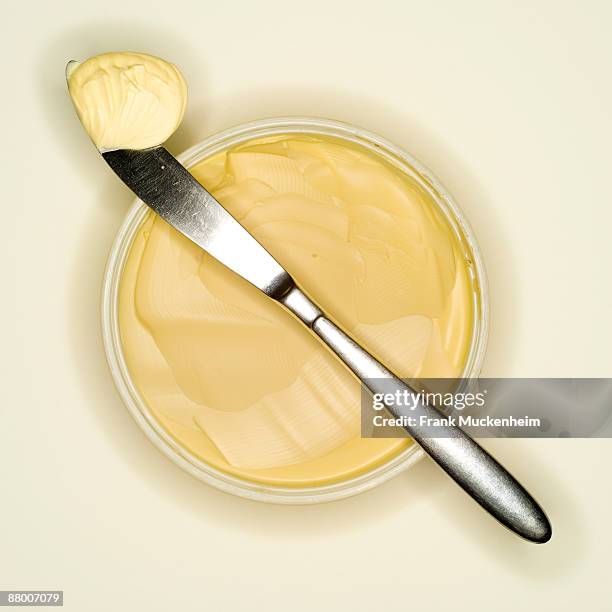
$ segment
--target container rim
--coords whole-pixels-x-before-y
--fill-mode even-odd
[[[196,478],[225,492],[253,500],[284,504],[313,504],[346,498],[373,488],[412,466],[424,456],[424,451],[414,443],[390,460],[361,475],[331,484],[309,487],[286,487],[266,485],[235,477],[209,465],[178,444],[155,418],[138,392],[130,376],[121,346],[118,311],[118,295],[123,268],[134,236],[150,209],[137,197],[133,202],[113,242],[104,273],[101,298],[102,337],[107,360],[115,386],[127,409],[151,442],[174,463]],[[432,196],[472,263],[470,267],[472,277],[474,318],[470,349],[461,378],[476,378],[480,373],[486,349],[489,327],[489,295],[486,273],[479,247],[470,224],[448,191],[427,167],[401,148],[370,131],[336,120],[315,117],[285,116],[251,121],[221,131],[201,141],[176,157],[187,168],[223,149],[257,138],[286,134],[299,134],[329,136],[362,146],[393,165],[412,178]]]

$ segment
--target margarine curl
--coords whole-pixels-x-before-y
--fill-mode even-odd
[[[114,52],[95,56],[81,63],[74,62],[69,65],[67,77],[70,94],[82,124],[99,150],[104,151],[119,149],[144,149],[160,145],[168,139],[178,127],[183,117],[187,101],[187,86],[179,70],[172,64],[161,59],[147,54],[127,52]]]

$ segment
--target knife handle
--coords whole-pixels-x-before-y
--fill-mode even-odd
[[[498,521],[520,536],[532,542],[543,543],[549,540],[552,534],[552,528],[542,508],[515,478],[486,451],[461,429],[450,424],[444,415],[433,406],[421,401],[408,409],[386,404],[387,409],[394,417],[409,414],[415,417],[413,425],[404,427],[410,435],[449,476]],[[295,285],[279,301],[317,335],[354,374],[371,393],[387,394],[396,390],[414,392],[412,388],[396,376],[346,333],[324,315],[323,311]],[[427,425],[428,419],[443,420],[446,424],[433,427]]]

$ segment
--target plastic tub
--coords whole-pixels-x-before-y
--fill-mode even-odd
[[[123,356],[118,319],[118,294],[123,267],[134,236],[149,211],[145,204],[137,198],[132,205],[114,241],[105,271],[102,295],[102,326],[104,347],[114,382],[128,410],[152,443],[171,460],[196,478],[228,493],[260,501],[291,504],[319,503],[344,498],[371,489],[410,467],[423,457],[424,452],[415,443],[387,462],[357,477],[324,486],[295,488],[272,486],[241,479],[210,466],[181,446],[157,421],[141,397],[131,378]],[[211,136],[177,157],[188,168],[209,156],[249,140],[281,134],[304,134],[329,136],[362,146],[389,162],[416,181],[431,195],[457,237],[471,263],[473,294],[473,332],[463,378],[478,377],[485,352],[488,330],[488,295],[485,271],[478,246],[468,222],[450,195],[429,170],[406,152],[379,136],[348,124],[325,119],[302,117],[287,117],[266,119],[237,126]]]

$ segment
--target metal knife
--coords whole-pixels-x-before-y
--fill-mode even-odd
[[[102,153],[104,159],[129,188],[158,215],[226,266],[293,313],[306,327],[316,334],[372,393],[388,393],[390,388],[414,391],[327,317],[318,305],[301,290],[293,278],[243,226],[162,146],[144,150],[115,150]],[[437,427],[435,436],[427,426],[407,426],[406,430],[444,471],[497,520],[517,534],[532,542],[545,543],[551,538],[552,528],[542,508],[516,479],[476,442],[460,429],[449,424],[445,417],[433,406],[420,402],[412,412],[418,424],[421,415],[447,421],[443,428]],[[398,407],[386,406],[390,413],[399,416]]]

